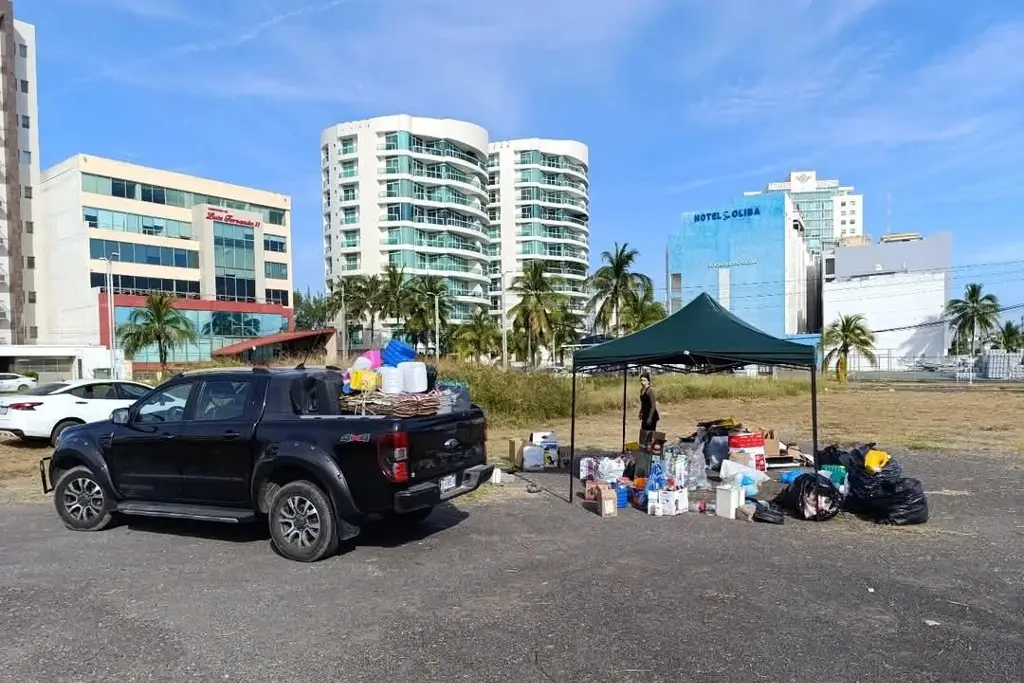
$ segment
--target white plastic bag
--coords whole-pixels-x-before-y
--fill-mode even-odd
[[[768,479],[768,475],[764,472],[730,460],[724,460],[721,464],[720,478],[723,484],[728,484],[736,487],[740,487],[744,476],[750,476],[756,485]]]
[[[602,457],[598,464],[596,480],[601,481],[614,482],[623,476],[625,469],[625,461],[621,458]]]

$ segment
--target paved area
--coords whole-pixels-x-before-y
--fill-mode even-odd
[[[3,507],[0,515],[0,681],[387,681],[674,682],[683,680],[750,681],[1018,681],[1024,662],[1024,530],[1020,466],[1015,459],[915,455],[901,460],[932,491],[933,524],[906,530],[876,527],[844,516],[823,524],[790,520],[782,527],[721,520],[694,514],[657,519],[629,511],[606,521],[544,493],[490,498],[439,511],[418,535],[369,534],[348,553],[315,565],[295,565],[272,554],[263,530],[148,522],[90,535],[65,531],[47,503]]]

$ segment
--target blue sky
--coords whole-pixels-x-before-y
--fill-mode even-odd
[[[593,262],[618,239],[641,250],[641,267],[663,285],[664,244],[684,211],[713,207],[799,167],[851,184],[866,195],[865,226],[877,237],[890,222],[893,231],[953,231],[957,265],[991,263],[987,268],[960,268],[957,282],[980,279],[1007,304],[1024,302],[1024,162],[1024,4],[1010,0],[924,3],[917,0],[192,0],[15,0],[17,16],[37,25],[42,158],[45,166],[81,151],[292,194],[297,285],[321,287],[319,131],[335,122],[393,113],[463,118],[486,126],[494,139],[531,136],[581,139],[591,147]]]

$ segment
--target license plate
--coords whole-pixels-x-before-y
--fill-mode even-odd
[[[440,489],[441,493],[445,493],[457,487],[457,474],[450,474],[452,475],[447,475],[441,478],[440,483]]]

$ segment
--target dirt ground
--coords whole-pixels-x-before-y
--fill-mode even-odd
[[[819,401],[819,444],[837,442],[844,444],[874,441],[886,449],[937,452],[989,453],[1001,457],[1024,454],[1024,422],[1018,418],[1024,414],[1024,392],[986,387],[962,388],[894,385],[823,391]],[[700,400],[661,406],[662,420],[660,427],[670,438],[691,433],[697,421],[731,416],[746,424],[775,428],[782,441],[810,441],[810,399],[805,396],[767,400],[737,399]],[[41,499],[37,462],[51,452],[47,446],[0,437],[0,501]],[[579,417],[576,434],[578,450],[616,450],[622,443],[621,413],[614,411],[603,414]],[[490,427],[488,449],[492,461],[500,463],[508,454],[508,438],[525,438],[530,431],[554,430],[562,441],[568,443],[569,419],[544,424]],[[627,441],[636,439],[638,425],[635,414],[627,414]]]
[[[819,447],[829,443],[851,444],[876,441],[884,449],[938,452],[963,452],[1014,455],[1024,453],[1024,422],[1018,417],[1024,413],[1024,392],[989,388],[928,387],[917,385],[910,387],[894,386],[830,389],[819,396]],[[769,400],[733,399],[703,400],[660,406],[662,419],[658,428],[672,438],[691,434],[698,421],[730,417],[746,424],[775,429],[781,440],[809,443],[811,436],[810,397],[802,396]],[[578,417],[576,428],[577,450],[614,450],[621,447],[622,435],[621,412]],[[489,452],[493,459],[504,459],[508,451],[508,438],[526,438],[530,431],[553,430],[564,444],[569,442],[570,422],[566,419],[522,428],[497,426],[489,430]],[[631,412],[627,417],[627,441],[636,440],[640,423]]]

